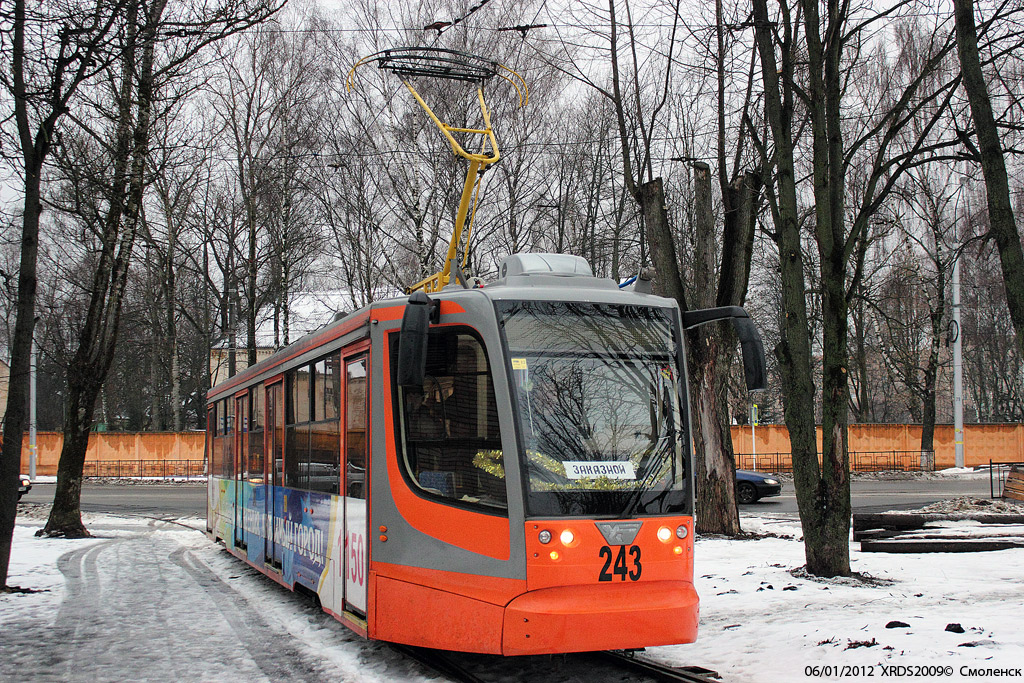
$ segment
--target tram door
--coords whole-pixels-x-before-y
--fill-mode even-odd
[[[265,537],[266,541],[265,557],[268,562],[277,569],[281,568],[283,551],[279,541],[276,537],[275,518],[285,519],[285,512],[282,508],[284,503],[283,484],[284,448],[284,405],[283,382],[279,380],[275,384],[268,385],[266,398],[267,414],[266,434],[267,438],[265,488],[266,493],[264,497],[266,517]]]
[[[249,430],[249,404],[248,393],[235,398],[235,413],[236,419],[235,442],[235,456],[234,509],[234,546],[239,547],[245,547],[243,525],[244,500],[243,495],[243,488],[248,476]]]
[[[344,500],[345,548],[343,569],[345,578],[344,589],[346,608],[356,612],[365,613],[367,604],[368,554],[367,502],[368,404],[366,355],[345,359],[344,445],[345,463]]]

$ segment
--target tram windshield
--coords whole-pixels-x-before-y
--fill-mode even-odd
[[[498,303],[509,356],[527,479],[527,508],[530,515],[593,515],[619,517],[686,512],[689,500],[683,450],[678,337],[670,309],[594,303],[517,301]]]

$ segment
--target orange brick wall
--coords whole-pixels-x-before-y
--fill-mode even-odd
[[[965,464],[970,467],[989,464],[989,460],[1005,462],[1024,462],[1024,424],[974,424],[964,426],[964,446]],[[915,451],[920,450],[921,426],[912,424],[855,424],[849,426],[849,451],[854,452]],[[754,428],[756,452],[760,454],[791,452],[788,431],[784,425],[760,425]],[[955,455],[952,425],[936,425],[934,443],[936,470],[954,467]],[[750,426],[733,425],[732,434],[735,453],[752,453]],[[817,438],[819,449],[821,445],[821,429],[819,425]]]
[[[204,456],[204,432],[123,433],[115,432],[101,432],[90,434],[87,461],[148,460],[202,460]],[[985,465],[991,460],[1005,462],[1024,462],[1024,425],[1018,424],[965,425],[965,461],[968,466]],[[852,452],[917,451],[920,447],[921,425],[856,424],[849,427],[849,447]],[[37,436],[38,451],[37,475],[55,475],[63,440],[60,432],[40,432]],[[761,425],[755,428],[757,454],[790,453],[788,433],[784,425]],[[953,425],[937,425],[934,442],[936,469],[954,467]],[[749,426],[732,426],[735,453],[751,454],[751,434]],[[28,472],[29,457],[27,434],[22,444],[22,472]],[[820,448],[822,430],[818,428],[818,443]]]
[[[86,460],[94,462],[126,460],[202,460],[204,456],[204,444],[205,434],[201,432],[188,432],[178,433],[170,432],[148,433],[98,432],[90,434]],[[37,475],[55,475],[63,442],[63,435],[59,432],[40,432],[37,436],[38,455],[36,471]],[[21,472],[27,473],[29,469],[29,452],[28,435],[23,439]]]

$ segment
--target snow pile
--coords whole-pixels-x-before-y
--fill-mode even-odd
[[[940,476],[956,477],[962,475],[974,475],[972,474],[982,473],[974,468],[962,467],[963,468],[953,467],[935,471],[934,474]],[[987,474],[986,470],[983,474]]]
[[[766,536],[802,540],[802,529],[799,519],[787,516],[776,517],[762,516],[743,516],[741,526],[744,532],[756,536]]]
[[[18,521],[33,520],[40,520],[44,521],[48,518],[52,504],[46,503],[18,502],[17,511],[17,517]]]
[[[936,502],[909,512],[918,513],[954,513],[1001,514],[1024,515],[1024,504],[1015,502],[1011,500],[997,500],[978,498],[967,496],[960,496],[953,498]]]
[[[190,477],[179,476],[157,477],[86,477],[84,481],[89,484],[111,486],[136,486],[140,485],[181,486],[198,486],[207,487],[207,475],[195,475]]]

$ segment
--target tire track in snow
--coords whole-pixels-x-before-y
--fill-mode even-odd
[[[42,603],[48,597],[14,596],[26,600],[26,610],[0,625],[0,680],[67,681],[110,681],[143,680],[156,682],[203,681],[326,681],[329,664],[321,661],[284,629],[268,622],[256,603],[249,600],[192,552],[191,537],[172,520],[151,520],[147,527],[113,525],[114,537],[92,539],[61,554],[54,563],[64,581],[63,590],[49,598],[49,612]]]
[[[179,548],[170,555],[170,560],[186,571],[198,585],[204,589],[231,627],[238,639],[241,647],[248,652],[259,668],[271,681],[288,680],[317,681],[326,680],[315,664],[311,663],[301,649],[291,643],[293,636],[274,629],[253,608],[244,597],[217,575],[191,552],[185,548]]]
[[[93,643],[102,638],[96,616],[100,614],[102,589],[98,571],[97,557],[106,549],[126,539],[116,538],[65,553],[58,559],[57,566],[65,580],[65,593],[54,623],[53,634],[56,643],[61,645],[51,649],[51,665],[62,669],[62,680],[76,680],[79,657]]]

